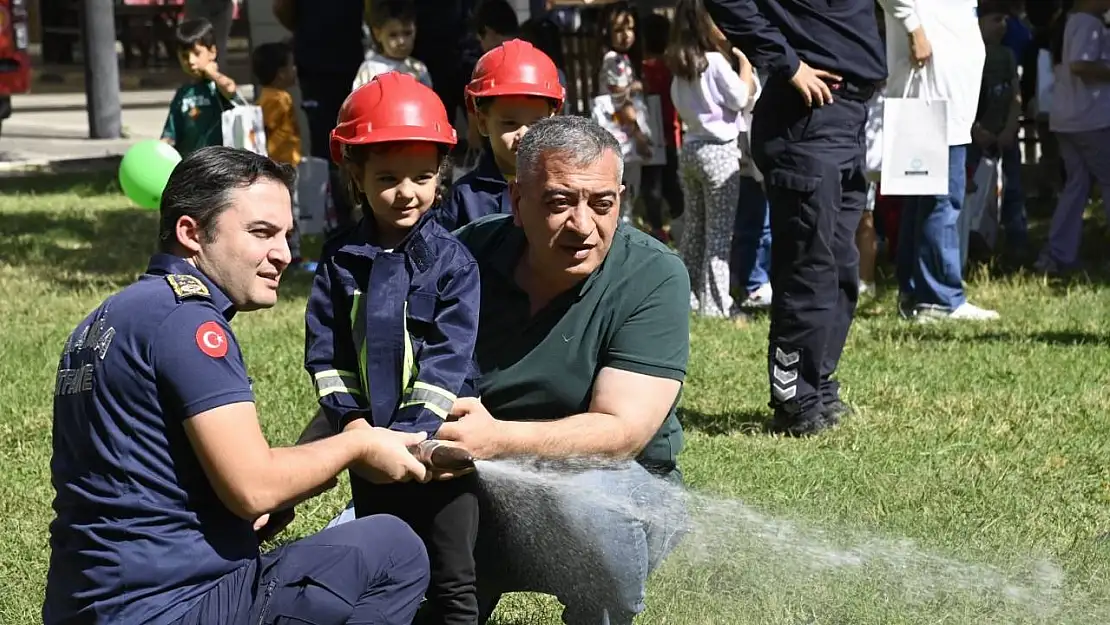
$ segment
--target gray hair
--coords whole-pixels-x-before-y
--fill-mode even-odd
[[[569,158],[576,165],[585,166],[595,163],[609,151],[617,157],[618,165],[617,169],[618,179],[623,179],[623,159],[620,145],[612,134],[593,120],[585,117],[570,115],[557,115],[542,119],[532,125],[521,139],[516,152],[517,174],[519,179],[533,178],[539,173],[541,160],[544,155],[556,153]]]

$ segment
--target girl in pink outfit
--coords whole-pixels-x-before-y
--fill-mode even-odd
[[[725,37],[712,21],[701,0],[679,0],[676,6],[671,41],[665,56],[673,75],[671,95],[676,111],[687,127],[680,156],[680,171],[685,202],[683,234],[679,243],[679,252],[689,270],[692,290],[691,305],[696,312],[710,317],[729,317],[737,313],[730,292],[730,251],[741,180],[739,139],[741,118],[754,96],[755,85],[751,63],[740,51],[730,47]],[[736,58],[740,68],[739,74],[731,65],[729,55]]]

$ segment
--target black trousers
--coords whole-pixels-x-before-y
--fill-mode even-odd
[[[865,205],[867,185],[863,170],[865,153],[864,128],[867,116],[865,97],[836,92],[833,103],[810,109],[786,79],[774,78],[768,81],[753,113],[752,150],[756,166],[764,173],[769,203],[772,240],[770,280],[774,291],[769,338],[768,367],[772,408],[799,421],[816,418],[829,403],[839,399],[839,383],[833,380],[854,315],[858,298],[859,255],[854,236]]]
[[[359,518],[380,514],[390,514],[404,520],[424,542],[429,556],[431,575],[426,598],[413,623],[417,625],[476,625],[478,621],[477,577],[474,550],[478,534],[479,511],[477,477],[473,474],[451,480],[430,482],[426,484],[408,483],[375,485],[351,473],[351,485],[356,514]]]
[[[310,152],[312,156],[325,159],[330,163],[331,193],[339,230],[352,223],[352,202],[348,194],[346,180],[341,176],[337,166],[331,161],[330,142],[330,133],[335,127],[342,104],[351,92],[351,87],[357,72],[357,65],[350,73],[338,72],[299,71],[298,75],[302,104],[309,126]]]
[[[678,170],[678,155],[676,146],[667,146],[666,151],[666,164],[654,166],[644,166],[642,170],[640,195],[644,203],[647,221],[653,229],[661,229],[663,225],[663,205],[665,201],[669,208],[669,214],[672,219],[676,218],[684,212],[684,200]]]

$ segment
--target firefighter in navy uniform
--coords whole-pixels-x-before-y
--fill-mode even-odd
[[[306,312],[306,368],[313,380],[323,413],[334,432],[372,426],[435,436],[459,395],[471,392],[480,295],[478,266],[465,247],[435,220],[432,208],[440,196],[440,174],[457,136],[436,93],[407,74],[389,71],[354,91],[345,102],[331,136],[332,158],[346,174],[363,216],[358,225],[328,243],[315,277]],[[449,625],[474,623],[478,615],[473,549],[477,534],[478,507],[474,474],[426,484],[375,485],[352,472],[351,481],[356,516],[385,513],[401,516],[424,539],[432,566],[432,578],[422,616]]]
[[[259,539],[280,529],[268,524],[269,512],[309,497],[333,484],[339,472],[350,465],[388,479],[426,479],[424,467],[408,450],[424,436],[368,429],[295,448],[270,448],[259,428],[252,385],[230,322],[237,312],[271,307],[276,303],[278,278],[291,259],[286,237],[292,226],[291,199],[292,169],[250,152],[210,146],[187,156],[172,173],[161,203],[160,248],[139,280],[103,302],[78,325],[63,348],[55,386],[51,470],[56,518],[50,525],[50,563],[42,615],[44,624],[143,623],[149,625],[267,624],[291,621],[324,625],[373,622],[400,625],[412,621],[428,579],[428,562],[421,541],[398,519],[384,516],[358,520],[260,554]]]
[[[851,409],[841,400],[838,382],[833,379],[855,312],[858,295],[858,252],[854,237],[865,203],[867,183],[864,176],[866,104],[887,75],[884,45],[878,32],[874,0],[705,0],[711,17],[733,45],[741,49],[766,77],[763,92],[753,112],[751,139],[754,162],[763,174],[771,210],[772,250],[771,283],[774,291],[768,351],[773,430],[803,436],[836,425]]]

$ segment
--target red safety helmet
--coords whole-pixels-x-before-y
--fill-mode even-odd
[[[435,92],[408,74],[392,71],[374,77],[370,82],[355,90],[346,98],[340,110],[336,127],[330,132],[330,145],[331,157],[337,164],[342,162],[342,145],[365,145],[401,141],[421,141],[453,146],[457,143],[457,136],[443,104]]]
[[[518,39],[512,39],[484,54],[476,64],[471,80],[466,89],[467,106],[473,112],[475,98],[516,95],[521,96],[538,96],[556,101],[556,110],[561,109],[565,99],[565,90],[559,80],[558,70],[551,58],[528,42]]]

